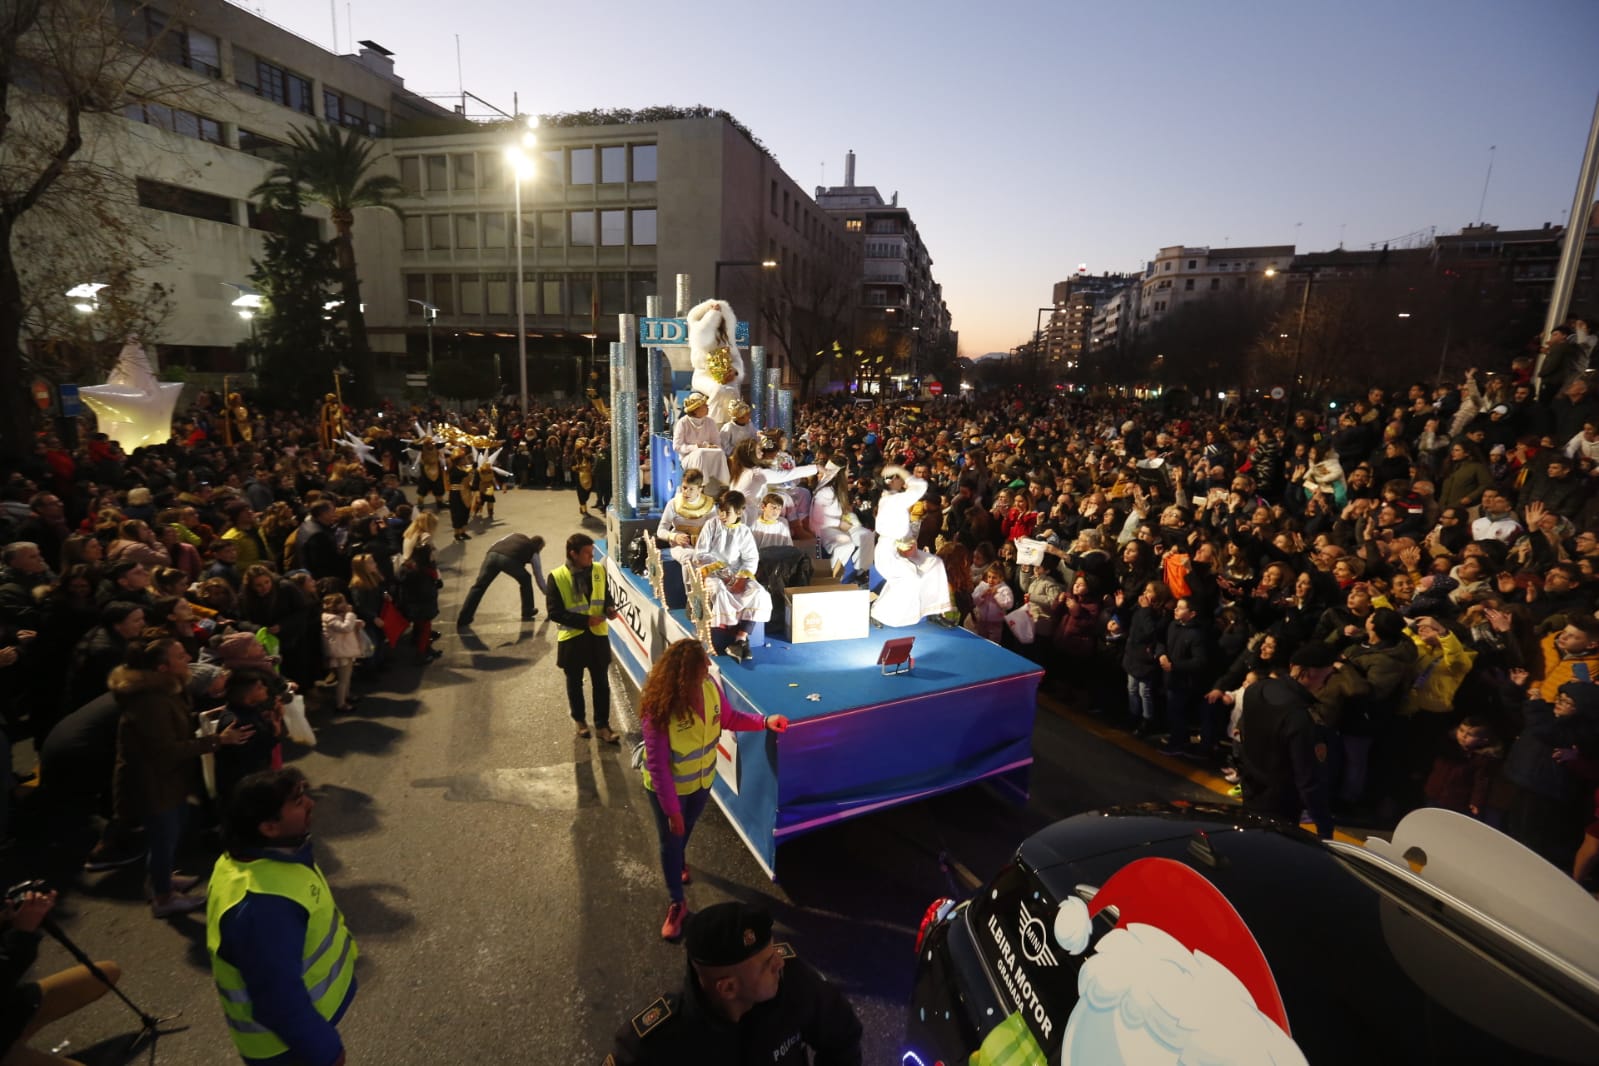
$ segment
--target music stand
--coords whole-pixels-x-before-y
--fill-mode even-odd
[[[884,676],[896,675],[909,672],[914,668],[914,659],[910,654],[915,638],[910,637],[888,639],[882,647],[877,662]]]

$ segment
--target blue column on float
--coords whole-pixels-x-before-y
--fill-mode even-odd
[[[788,437],[791,450],[795,447],[794,432],[793,391],[788,389],[777,389],[776,393],[777,407],[777,423]]]
[[[751,376],[751,387],[750,402],[752,409],[752,419],[757,428],[765,428],[769,423],[766,405],[767,389],[767,376],[766,351],[764,346],[757,345],[750,348]]]

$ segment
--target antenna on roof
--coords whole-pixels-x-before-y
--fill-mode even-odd
[[[330,0],[330,14],[333,32],[333,45],[332,50],[335,55],[339,52],[336,4],[338,0]]]
[[[1479,205],[1476,224],[1480,226],[1482,223],[1486,197],[1491,179],[1496,146],[1490,146],[1487,170]]]

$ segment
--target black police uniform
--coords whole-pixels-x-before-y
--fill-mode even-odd
[[[758,1063],[774,1066],[860,1066],[862,1027],[847,999],[815,969],[797,958],[787,944],[776,945],[786,961],[775,998],[755,1005],[735,1024],[705,999],[691,961],[680,993],[661,996],[620,1028],[603,1066],[643,1066],[690,1063],[694,1066],[741,1066]],[[760,910],[729,902],[692,916],[686,940],[690,958],[714,965],[734,965],[765,949],[770,942],[770,917]]]

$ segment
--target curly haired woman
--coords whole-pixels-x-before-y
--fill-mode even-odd
[[[709,797],[716,773],[716,744],[723,730],[785,732],[789,720],[780,714],[762,717],[732,708],[709,672],[709,659],[701,643],[691,638],[672,643],[657,659],[645,683],[640,702],[643,743],[644,786],[650,791],[660,847],[660,860],[671,903],[660,933],[668,941],[680,938],[687,913],[683,887],[689,876],[683,859],[688,838]],[[657,788],[663,781],[675,784],[675,788]]]

